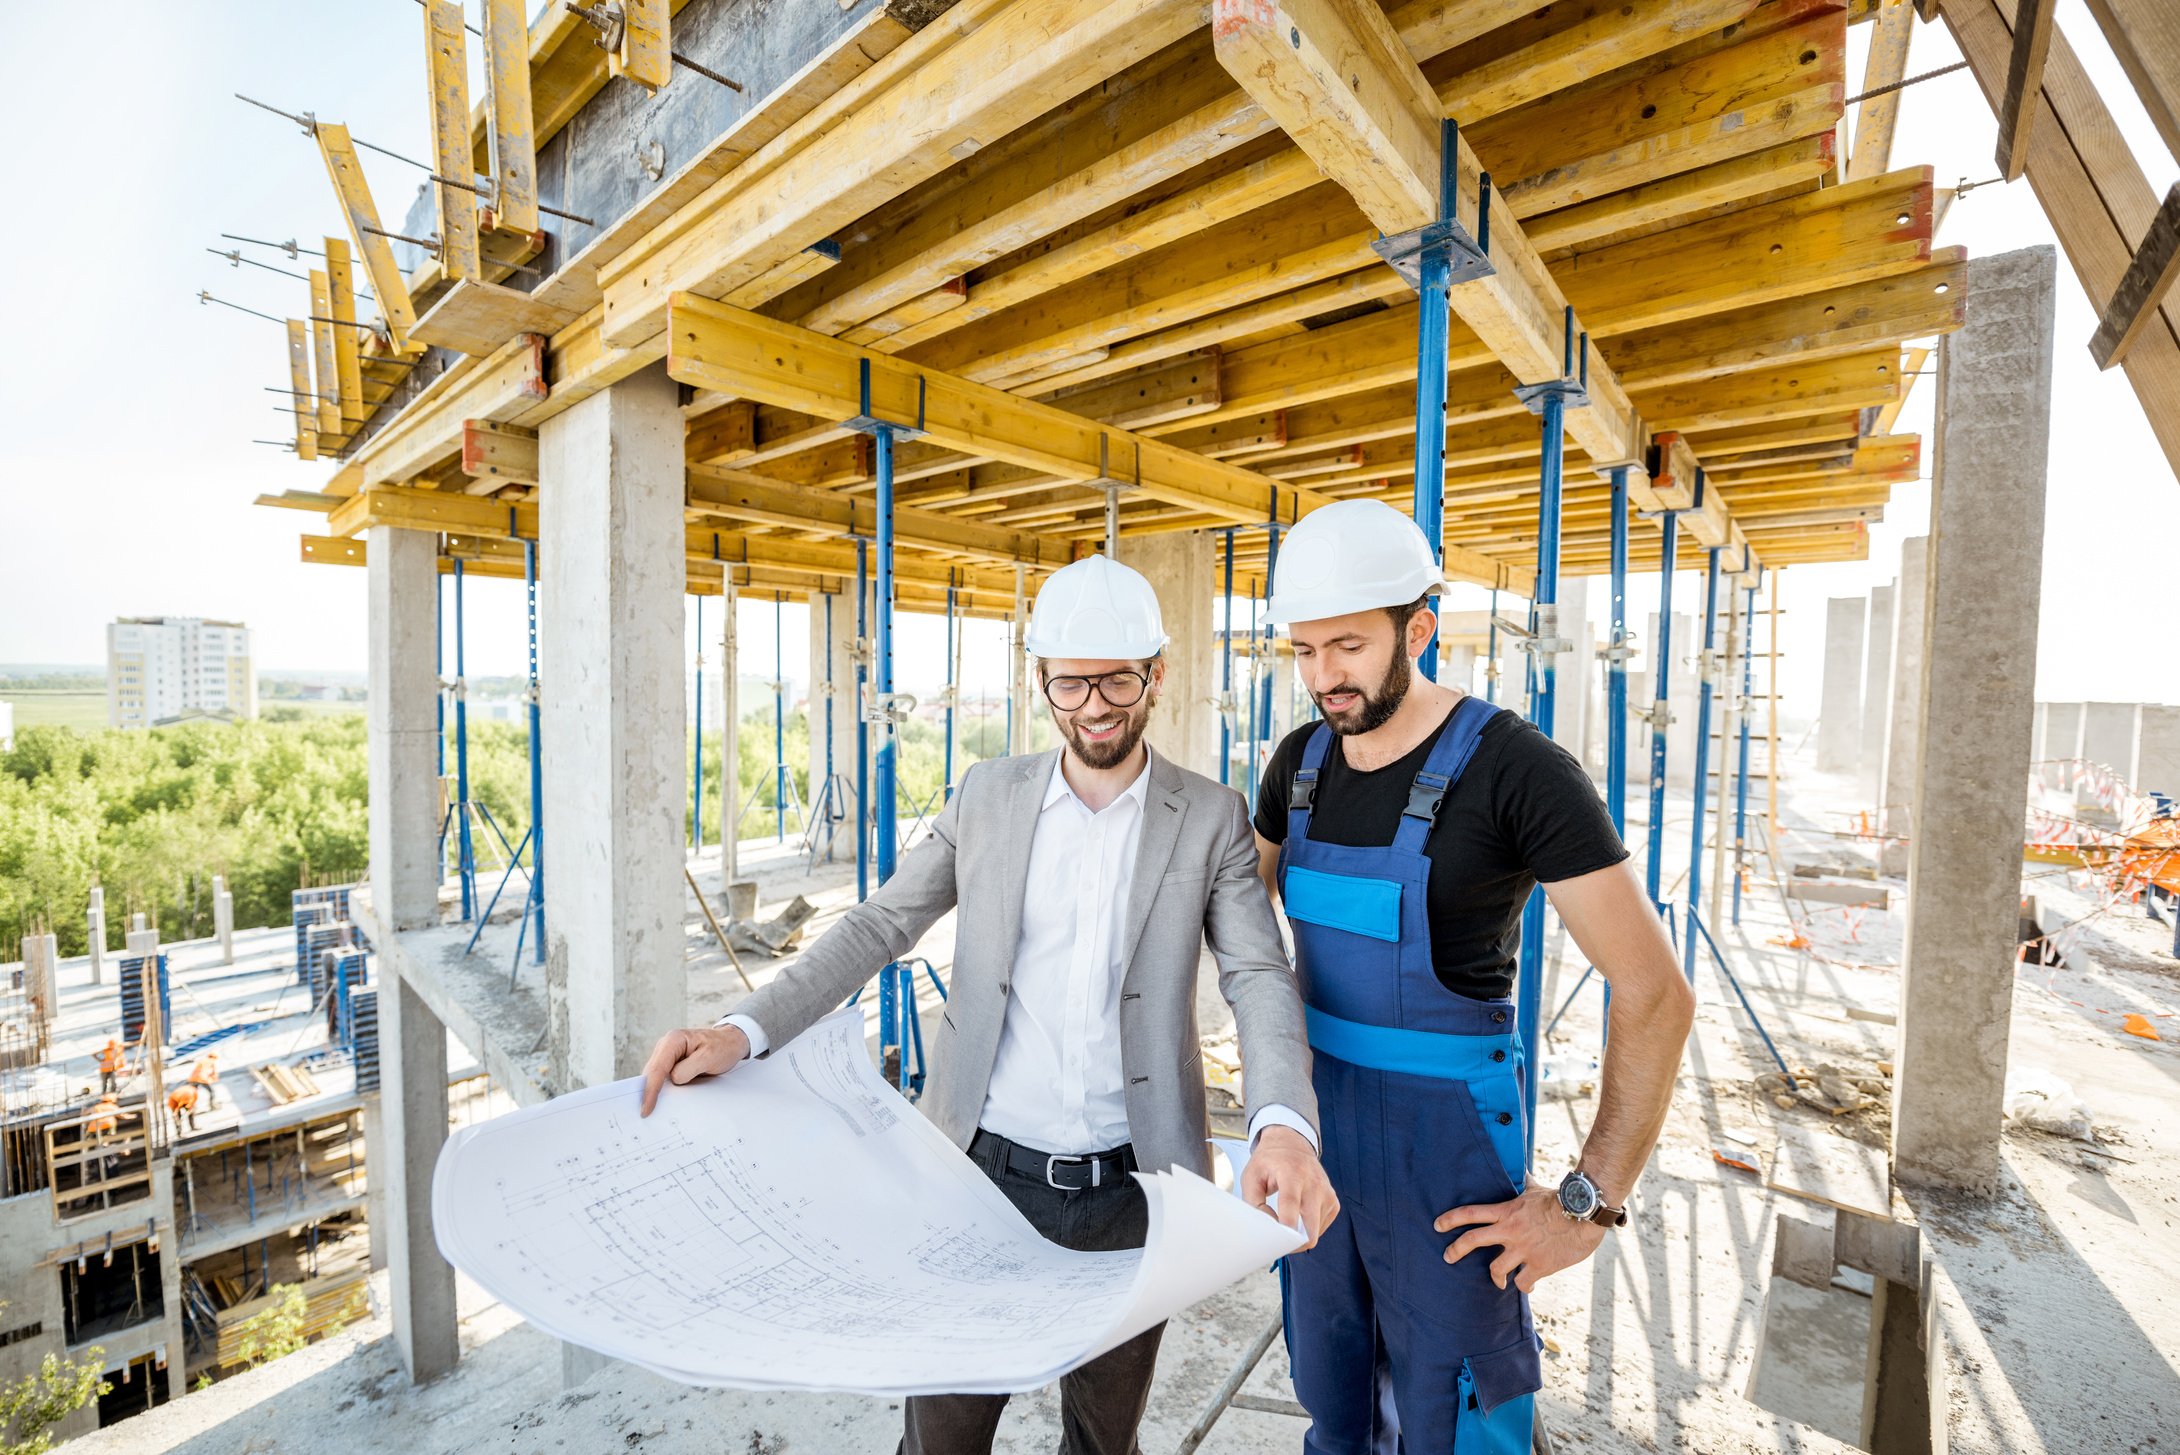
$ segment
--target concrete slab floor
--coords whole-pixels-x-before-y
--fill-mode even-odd
[[[2180,1068],[2180,1032],[2161,1044],[2126,1036],[2093,1008],[2180,1009],[2180,982],[2150,959],[2023,973],[2016,999],[2015,1060],[2067,1076],[2090,1102],[2109,1155],[2034,1134],[2008,1134],[2007,1164],[2041,1222],[2003,1211],[1927,1214],[1958,1306],[1983,1343],[1956,1362],[1955,1401],[1988,1413],[1992,1442],[1957,1420],[1956,1450],[2112,1450],[2115,1420],[2141,1432],[2175,1428],[2175,1307],[2176,1128],[2164,1111]],[[1838,1453],[1852,1446],[1745,1399],[1764,1326],[1771,1217],[1802,1205],[1713,1157],[1755,1160],[1788,1121],[1882,1146],[1886,1103],[1841,1118],[1775,1105],[1752,1078],[1772,1063],[1715,966],[1698,966],[1699,1020],[1664,1138],[1638,1194],[1635,1221],[1586,1266],[1541,1285],[1534,1304],[1547,1347],[1543,1416],[1563,1449]],[[85,1440],[83,1450],[125,1454],[342,1450],[420,1455],[435,1451],[883,1452],[896,1440],[899,1412],[867,1398],[689,1391],[616,1366],[563,1396],[556,1346],[465,1288],[462,1366],[424,1389],[405,1387],[381,1322]],[[1742,926],[1718,925],[1719,938],[1772,1037],[1796,1066],[1829,1062],[1871,1077],[1891,1054],[1899,913],[1798,904],[1791,913],[1768,881],[1754,814]],[[1277,1305],[1273,1280],[1257,1276],[1182,1316],[1170,1331],[1142,1440],[1146,1452],[1169,1452]],[[1871,862],[1875,853],[1848,832],[1865,799],[1850,774],[1818,774],[1807,750],[1792,754],[1782,786],[1782,843],[1790,859]],[[743,871],[759,880],[765,915],[798,891],[824,906],[814,934],[853,899],[852,864],[806,876],[791,853],[747,846]],[[1303,1428],[1293,1417],[1234,1409],[1201,1448],[1209,1452],[1293,1451]],[[709,1020],[743,993],[690,905],[692,1015]],[[1594,1099],[1544,1102],[1536,1176],[1555,1180],[1571,1159]],[[998,1447],[1008,1453],[1056,1447],[1057,1399],[1051,1390],[1014,1401]],[[1594,1053],[1599,1035],[1595,986],[1578,996],[1546,1052]],[[1555,925],[1547,972],[1547,1012],[1556,1008],[1582,966]],[[1270,1399],[1292,1399],[1277,1339],[1245,1390]],[[1687,863],[1688,801],[1669,800],[1666,882]],[[2147,942],[2108,916],[2077,932],[2085,944]],[[920,947],[944,971],[951,960],[951,920]],[[1207,1041],[1224,1034],[1215,989],[1198,998]],[[1811,1390],[1823,1426],[1839,1431],[1838,1390]],[[705,855],[697,875],[717,900],[716,855]],[[786,962],[746,961],[759,983]],[[2063,905],[2064,886],[2038,881],[2047,904]],[[1628,838],[1643,843],[1639,792]],[[2049,1413],[2060,1402],[2086,1411],[2075,1421]],[[1808,954],[1783,943],[1797,931],[1812,943]]]

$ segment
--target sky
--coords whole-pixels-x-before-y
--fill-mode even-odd
[[[181,7],[127,0],[101,29],[96,85],[54,59],[81,50],[66,7],[32,7],[15,16],[0,56],[0,128],[25,140],[0,161],[4,194],[20,201],[0,239],[11,343],[0,366],[0,663],[100,663],[106,623],[118,615],[173,614],[241,619],[253,628],[259,670],[361,671],[366,655],[363,571],[300,563],[297,540],[315,518],[251,505],[259,492],[316,488],[331,469],[251,441],[286,436],[284,336],[277,325],[197,300],[198,290],[276,315],[301,314],[304,283],[210,255],[215,247],[302,272],[311,262],[221,239],[222,232],[310,245],[342,225],[314,148],[294,125],[232,99],[234,91],[348,124],[355,135],[416,157],[428,151],[419,11],[407,0],[302,5],[259,0]],[[2162,621],[2173,541],[2180,540],[2180,491],[2120,370],[2100,375],[2086,351],[2098,314],[2061,257],[2038,695],[2047,699],[2180,700],[2180,674],[2143,645],[2141,624]],[[1866,562],[1794,567],[1781,578],[1781,685],[1789,715],[1815,712],[1826,597],[1861,594],[1896,575],[1900,540],[1927,529],[1928,485],[1897,486]],[[1893,161],[1930,164],[1940,185],[1991,178],[1995,123],[1971,77],[1962,71],[1908,89]],[[1955,204],[1938,239],[1982,255],[2055,241],[2026,182],[1977,188]],[[2179,174],[2079,0],[2061,0],[2058,18],[2160,195]],[[522,672],[521,585],[486,579],[468,592],[471,674]],[[936,618],[903,617],[897,659],[905,689],[928,690],[943,674],[943,626]],[[965,690],[1003,693],[1004,647],[998,624],[976,622],[966,638]],[[367,151],[363,163],[382,214],[403,211],[422,173]],[[770,674],[771,605],[747,601],[741,619],[745,672]],[[1959,59],[1943,24],[1916,26],[1909,75]],[[790,604],[781,620],[787,676],[800,680],[807,657],[806,613]],[[1932,379],[1915,388],[1896,428],[1929,435]],[[1630,617],[1639,630],[1658,583],[1640,575],[1629,582]],[[1850,29],[1849,77],[1859,79],[1870,27]],[[1676,602],[1696,600],[1696,577],[1676,583]],[[719,604],[706,602],[705,636],[716,637]],[[1602,623],[1605,592],[1592,590],[1592,615]]]

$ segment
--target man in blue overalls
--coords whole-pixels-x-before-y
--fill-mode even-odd
[[[1419,528],[1388,505],[1357,499],[1307,515],[1281,544],[1269,612],[1290,631],[1298,673],[1324,718],[1287,736],[1268,763],[1255,818],[1263,874],[1293,929],[1321,1115],[1324,1165],[1345,1212],[1313,1249],[1282,1264],[1293,1382],[1311,1416],[1308,1455],[1459,1455],[1527,1451],[1541,1370],[1526,1295],[1538,1279],[1585,1259],[1625,1217],[1628,1196],[1662,1126],[1694,1005],[1668,938],[1586,773],[1571,756],[1517,715],[1418,675],[1413,663],[1434,639],[1441,574]],[[1540,881],[1576,943],[1611,984],[1609,1036],[1595,1118],[1575,1169],[1558,1185],[1525,1189],[1524,1059],[1511,997],[1523,904]]]

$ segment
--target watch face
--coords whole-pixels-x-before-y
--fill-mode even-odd
[[[1571,1218],[1586,1219],[1597,1210],[1601,1200],[1598,1190],[1581,1173],[1570,1173],[1558,1187],[1558,1199],[1562,1211]]]

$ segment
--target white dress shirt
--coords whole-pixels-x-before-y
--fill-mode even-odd
[[[1031,844],[1011,988],[979,1125],[1003,1138],[1048,1153],[1079,1154],[1111,1150],[1129,1141],[1120,1029],[1124,936],[1148,793],[1149,760],[1122,794],[1096,813],[1077,797],[1064,776],[1065,751],[1056,755]],[[1249,1128],[1252,1143],[1266,1125],[1288,1125],[1316,1143],[1308,1124],[1290,1107],[1262,1107]],[[720,1022],[742,1028],[756,1056],[768,1049],[768,1038],[752,1018],[731,1014]]]

